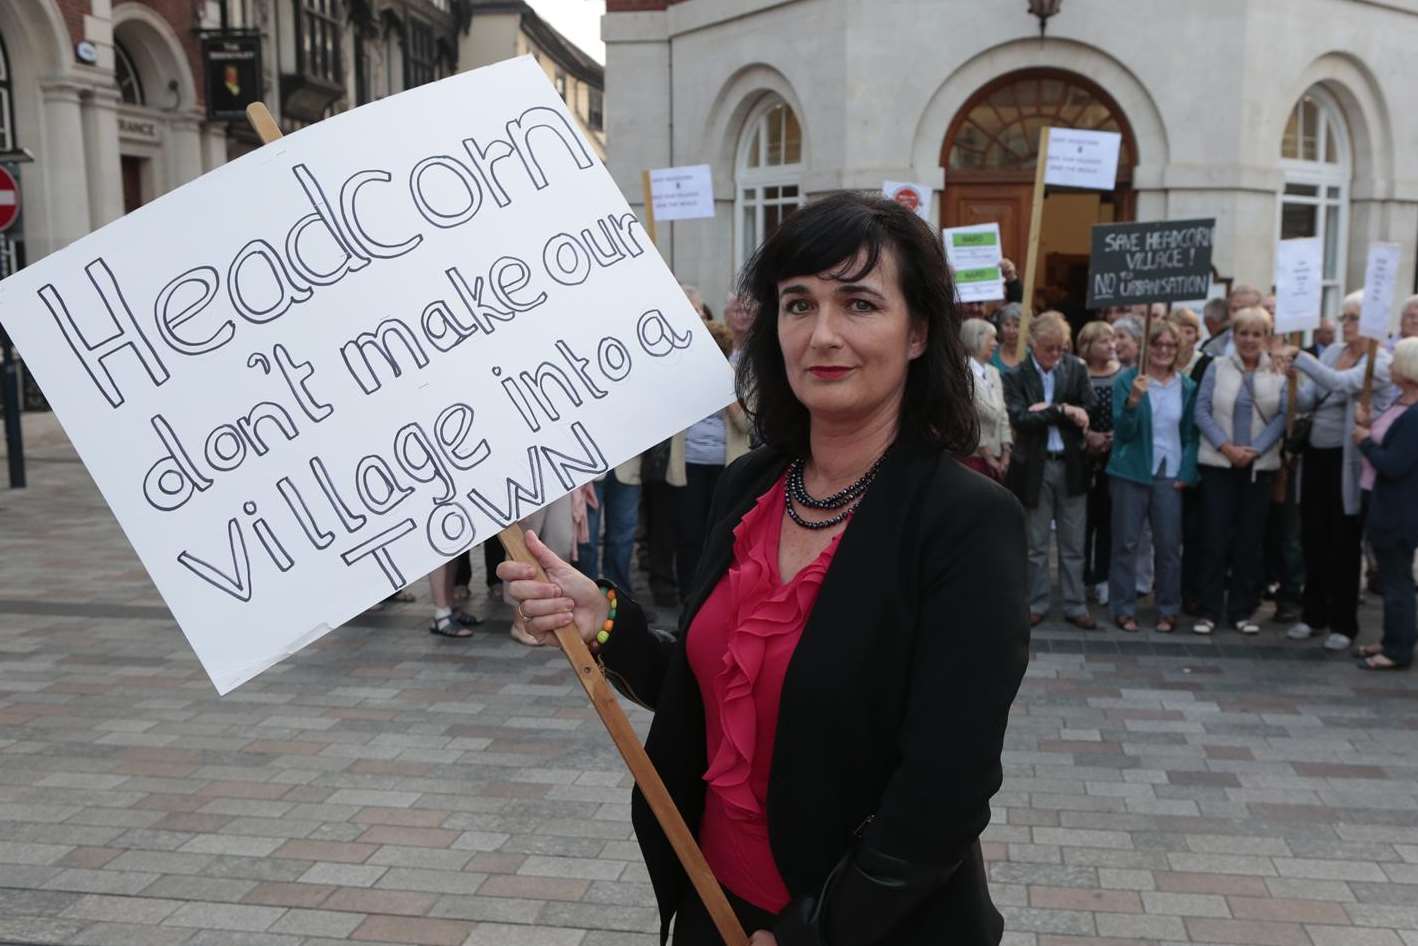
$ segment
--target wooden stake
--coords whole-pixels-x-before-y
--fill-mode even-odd
[[[726,946],[747,946],[748,938],[686,824],[597,663],[573,626],[569,625],[556,632],[557,640],[594,708],[606,727],[704,904]],[[535,566],[539,580],[546,581],[548,577],[527,548],[522,528],[515,523],[500,531],[498,536],[510,559]],[[247,107],[248,120],[266,145],[283,136],[281,131],[264,104],[257,102]],[[654,241],[653,210],[649,202],[649,171],[644,176],[647,206],[647,230]]]
[[[1152,305],[1148,304],[1139,356],[1139,373],[1144,375],[1148,373],[1149,366],[1148,357],[1151,329],[1153,321],[1153,310]]]
[[[1289,381],[1287,396],[1286,434],[1287,440],[1293,435],[1298,405],[1298,377]],[[1300,348],[1304,335],[1300,332],[1294,332],[1287,336],[1288,343],[1296,349]]]
[[[1041,129],[1033,197],[1030,214],[1029,235],[1026,254],[1022,306],[1023,315],[1021,319],[1016,354],[1017,359],[1022,362],[1027,352],[1029,327],[1033,314],[1033,298],[1037,278],[1038,252],[1041,235],[1046,172],[1050,131],[1048,127]]]
[[[1361,403],[1367,412],[1371,407],[1376,360],[1379,342],[1370,338],[1368,349],[1364,382],[1361,397]]]
[[[644,227],[652,243],[657,243],[656,221],[654,212],[652,182],[651,171],[647,169],[642,171],[642,187],[644,206],[644,214],[645,218]]]

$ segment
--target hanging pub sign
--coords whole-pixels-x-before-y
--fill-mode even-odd
[[[1183,220],[1094,225],[1092,234],[1087,303],[1089,310],[1111,306],[1159,302],[1168,303],[1206,298],[1210,283],[1214,219]]]
[[[222,121],[246,121],[245,110],[247,106],[262,99],[261,39],[259,34],[226,32],[203,36],[203,64],[208,119]]]

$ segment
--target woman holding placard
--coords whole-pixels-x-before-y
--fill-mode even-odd
[[[941,242],[918,217],[893,202],[844,193],[798,209],[760,248],[742,280],[760,315],[749,334],[737,378],[764,445],[725,470],[714,500],[703,556],[676,633],[656,632],[623,589],[599,589],[529,536],[528,544],[551,580],[536,581],[533,567],[508,562],[500,568],[533,634],[545,637],[572,623],[598,650],[609,676],[626,695],[655,710],[647,750],[757,945],[996,945],[1004,925],[989,896],[979,841],[1002,777],[1000,757],[1008,713],[1027,662],[1026,545],[1023,511],[1007,492],[954,459],[975,450],[978,432],[968,367]],[[667,933],[673,916],[676,946],[720,943],[664,835],[637,792],[631,812]]]
[[[1356,411],[1365,383],[1371,344],[1358,331],[1364,293],[1360,289],[1345,298],[1341,311],[1342,344],[1331,345],[1319,359],[1305,351],[1286,350],[1293,359],[1290,377],[1302,376],[1298,396],[1298,410],[1313,413],[1308,442],[1302,453],[1300,490],[1301,538],[1305,564],[1302,619],[1286,633],[1293,640],[1306,640],[1319,631],[1329,630],[1323,646],[1334,653],[1348,650],[1358,631],[1358,609],[1363,524],[1360,482],[1361,455],[1352,439]],[[1374,365],[1371,408],[1375,416],[1388,407],[1398,394],[1389,379],[1390,352],[1378,346]]]
[[[1176,369],[1180,342],[1178,330],[1167,321],[1158,321],[1151,328],[1145,366],[1124,370],[1114,383],[1111,399],[1114,441],[1106,472],[1112,481],[1112,550],[1110,595],[1115,624],[1124,631],[1136,632],[1136,575],[1139,545],[1144,523],[1151,524],[1158,632],[1174,631],[1181,604],[1182,489],[1197,482],[1197,430],[1194,420],[1196,384]]]

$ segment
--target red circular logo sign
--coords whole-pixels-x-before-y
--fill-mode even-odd
[[[897,202],[913,212],[916,211],[919,205],[919,196],[914,188],[906,187],[898,189],[895,193],[893,199]]]
[[[7,230],[17,219],[19,212],[20,197],[18,183],[6,168],[0,166],[0,232]]]

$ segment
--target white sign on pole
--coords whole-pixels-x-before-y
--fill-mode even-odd
[[[1114,132],[1090,131],[1064,128],[1050,128],[1045,179],[1047,185],[1064,186],[1109,191],[1115,188],[1121,141],[1121,134]]]
[[[538,66],[526,57],[420,87],[330,118],[229,163],[0,282],[0,317],[219,692],[228,691],[476,543],[732,401],[732,380],[726,361]]]
[[[916,183],[889,181],[883,181],[883,196],[900,204],[916,213],[921,219],[929,221],[931,201],[933,192],[931,187]]]
[[[1002,258],[1000,231],[997,222],[946,229],[942,231],[948,261],[951,266],[959,300],[964,303],[992,301],[1004,299],[1004,278],[1000,267]]]
[[[1358,333],[1366,338],[1382,342],[1388,338],[1395,299],[1397,275],[1400,261],[1401,247],[1398,243],[1372,243],[1369,248],[1365,274],[1364,292]]]
[[[1319,327],[1321,319],[1323,263],[1323,248],[1320,238],[1299,238],[1279,241],[1277,246],[1274,282],[1276,288],[1275,333],[1280,334],[1308,331]]]
[[[710,165],[705,164],[690,166],[651,170],[652,198],[655,220],[659,222],[714,217],[714,206]]]

